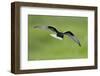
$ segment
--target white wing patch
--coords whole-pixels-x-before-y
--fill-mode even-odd
[[[51,34],[49,35],[57,39],[62,40],[64,39],[56,36],[58,35],[54,34]]]

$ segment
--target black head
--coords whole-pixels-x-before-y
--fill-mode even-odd
[[[57,36],[63,38],[64,36],[65,35],[61,32],[59,32],[58,31]]]

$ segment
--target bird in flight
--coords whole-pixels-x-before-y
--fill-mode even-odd
[[[45,30],[49,30],[53,32],[54,33],[56,34],[50,34],[51,36],[57,39],[62,40],[63,40],[64,36],[65,35],[66,35],[71,39],[76,42],[79,46],[81,46],[80,42],[76,36],[70,31],[62,32],[58,31],[55,27],[51,26],[35,26],[32,28],[36,28]]]

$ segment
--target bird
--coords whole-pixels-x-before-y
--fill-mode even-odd
[[[46,30],[52,31],[52,32],[56,34],[50,34],[51,36],[57,39],[62,40],[64,39],[64,35],[68,36],[68,37],[78,44],[80,47],[81,45],[81,44],[78,38],[70,31],[63,32],[57,31],[59,30],[54,27],[54,26],[48,25],[50,26],[33,26],[33,28],[36,28]]]

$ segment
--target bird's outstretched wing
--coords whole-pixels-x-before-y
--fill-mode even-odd
[[[51,26],[35,26],[32,28],[37,28],[45,30],[49,30],[53,32],[58,33],[58,31],[55,27]]]
[[[78,39],[72,32],[68,31],[66,32],[64,32],[64,34],[71,38],[73,40],[80,46],[81,46],[80,41]]]
[[[55,27],[51,26],[48,26],[48,30],[49,29],[54,32],[58,33],[58,31]]]

